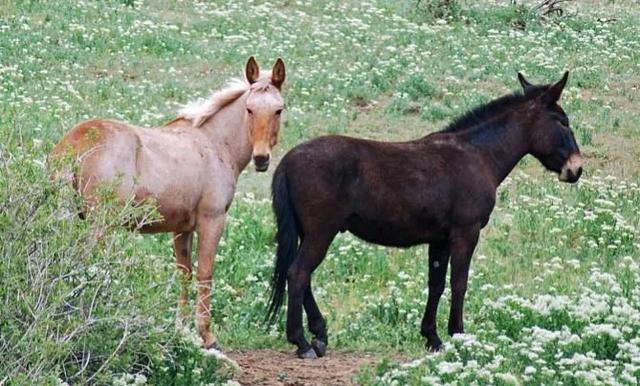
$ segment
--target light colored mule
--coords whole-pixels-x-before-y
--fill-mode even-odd
[[[163,220],[142,227],[141,232],[173,232],[178,269],[186,275],[179,300],[183,316],[188,302],[188,285],[192,276],[191,254],[193,233],[198,235],[197,300],[197,327],[206,349],[218,344],[210,329],[210,294],[214,261],[218,244],[222,234],[227,211],[232,201],[239,175],[253,157],[256,170],[265,171],[268,167],[272,148],[277,144],[283,101],[280,91],[285,78],[285,65],[279,58],[270,72],[261,72],[253,56],[246,64],[245,79],[232,81],[226,88],[216,92],[206,101],[193,103],[180,111],[180,116],[162,127],[154,128],[143,128],[112,120],[94,119],[82,122],[71,129],[53,149],[52,157],[60,159],[63,155],[71,153],[79,164],[78,172],[66,174],[87,203],[84,212],[90,212],[97,202],[96,188],[99,183],[113,183],[119,198],[124,201],[132,198],[138,203],[152,197]]]

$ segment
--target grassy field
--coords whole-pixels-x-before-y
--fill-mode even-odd
[[[426,300],[426,248],[390,249],[366,244],[345,233],[338,236],[314,278],[316,297],[329,322],[330,350],[374,352],[380,363],[360,370],[359,383],[382,385],[421,384],[559,384],[570,385],[640,383],[640,260],[640,6],[634,1],[580,1],[567,4],[567,17],[541,20],[528,2],[499,0],[482,2],[387,0],[321,2],[298,0],[208,2],[174,1],[95,1],[0,1],[0,384],[205,384],[226,382],[229,371],[199,349],[192,333],[174,327],[178,287],[170,235],[138,235],[117,227],[123,219],[146,210],[109,203],[88,222],[74,217],[77,200],[70,190],[48,181],[46,153],[72,124],[90,117],[109,117],[152,127],[173,118],[178,107],[213,90],[240,72],[250,54],[266,67],[280,55],[287,63],[285,122],[275,161],[296,144],[322,134],[338,133],[384,140],[412,139],[444,127],[448,121],[472,107],[518,88],[516,71],[523,71],[532,82],[552,82],[567,68],[572,73],[562,101],[586,160],[585,175],[576,186],[563,185],[532,158],[527,156],[500,188],[496,209],[474,256],[465,312],[467,334],[445,340],[445,352],[425,355],[419,325]],[[222,344],[229,349],[268,348],[293,351],[284,338],[284,320],[266,331],[263,323],[274,252],[274,227],[269,198],[270,175],[244,171],[216,261],[213,324]],[[447,326],[449,290],[440,306],[439,326]]]

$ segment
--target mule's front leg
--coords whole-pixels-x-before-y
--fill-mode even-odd
[[[211,333],[210,326],[211,313],[210,308],[210,294],[212,285],[213,267],[217,249],[223,230],[225,218],[225,213],[214,215],[204,215],[200,218],[197,226],[198,240],[198,256],[197,279],[198,292],[197,297],[197,327],[205,348],[217,347],[217,341],[215,336]]]
[[[449,335],[464,332],[463,319],[463,307],[464,299],[467,287],[468,276],[471,258],[477,243],[481,226],[477,224],[469,227],[451,229],[450,235],[451,255],[451,288],[452,294],[448,330]]]
[[[442,342],[437,333],[437,310],[440,299],[445,287],[447,268],[449,260],[450,251],[448,241],[441,243],[432,243],[429,247],[429,254],[428,299],[421,325],[421,333],[427,340],[426,344],[428,349],[432,351],[439,351],[442,345]]]

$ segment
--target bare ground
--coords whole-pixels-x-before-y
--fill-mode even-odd
[[[235,380],[244,385],[277,386],[311,386],[320,385],[324,386],[343,385],[355,385],[353,378],[362,366],[375,363],[378,358],[374,354],[353,352],[331,352],[325,357],[313,360],[304,360],[296,358],[292,352],[284,352],[265,349],[259,350],[246,350],[229,352],[228,356],[239,364],[243,373],[236,375]]]

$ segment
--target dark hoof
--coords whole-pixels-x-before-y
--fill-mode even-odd
[[[324,357],[326,353],[327,345],[326,343],[322,341],[317,339],[313,339],[311,344],[313,349],[319,358],[320,357]]]
[[[443,344],[439,337],[435,337],[435,338],[428,339],[426,345],[426,349],[430,352],[438,352],[442,350],[443,348]]]
[[[309,348],[305,351],[301,352],[300,350],[296,351],[296,354],[298,358],[303,359],[317,359],[318,357],[316,354],[315,350],[313,348]]]

